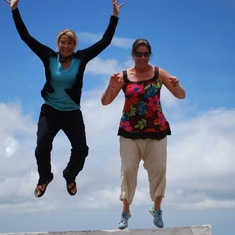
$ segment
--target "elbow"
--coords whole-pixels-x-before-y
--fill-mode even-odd
[[[180,99],[184,99],[186,97],[186,93],[185,92],[181,93],[178,97]]]
[[[179,99],[184,99],[186,97],[186,93],[184,89],[181,87],[177,87],[180,89],[176,89],[174,93],[175,97],[177,97]]]
[[[108,104],[108,103],[101,101],[102,105],[107,106]]]
[[[101,101],[102,105],[106,106],[110,104],[111,103],[106,100],[102,98]]]

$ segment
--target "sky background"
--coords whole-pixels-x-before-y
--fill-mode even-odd
[[[162,89],[162,102],[164,113],[171,125],[172,135],[168,137],[167,191],[162,205],[165,228],[212,224],[212,235],[234,235],[235,193],[235,91],[235,0],[145,0],[122,0],[125,4],[121,10],[119,23],[111,45],[88,64],[85,75],[83,93],[81,106],[86,127],[87,139],[90,150],[84,169],[77,178],[78,192],[73,198],[68,194],[62,172],[68,161],[70,152],[70,144],[62,131],[56,136],[52,153],[53,172],[55,177],[49,186],[45,195],[39,200],[32,195],[38,179],[36,163],[34,156],[38,115],[42,104],[40,91],[44,83],[44,70],[41,62],[20,39],[13,23],[10,7],[4,0],[0,0],[0,49],[1,53],[0,122],[0,233],[60,231],[103,230],[116,229],[123,205],[119,200],[120,185],[119,178],[120,169],[118,127],[124,99],[122,92],[110,106],[101,106],[100,98],[108,83],[110,75],[128,68],[134,64],[130,55],[132,43],[138,38],[147,38],[151,44],[153,52],[151,64],[161,67],[179,78],[187,94],[185,100],[177,100],[166,89]],[[56,0],[42,0],[38,1],[20,0],[19,7],[22,17],[30,33],[41,42],[56,50],[56,34],[64,28],[72,28],[79,37],[79,48],[85,48],[100,39],[108,23],[112,11],[111,0]],[[137,229],[154,228],[148,209],[153,205],[150,199],[147,175],[141,162],[139,170],[137,191],[131,208],[132,217],[129,221],[129,229]]]

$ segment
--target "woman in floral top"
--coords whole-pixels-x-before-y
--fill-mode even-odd
[[[131,216],[130,211],[130,206],[133,200],[137,184],[137,177],[140,160],[143,160],[144,166],[148,173],[151,198],[155,205],[149,210],[154,218],[153,223],[160,228],[164,226],[162,218],[161,202],[165,192],[166,184],[167,135],[171,134],[170,126],[163,113],[160,100],[160,92],[163,84],[176,98],[185,99],[185,92],[182,86],[180,86],[178,78],[170,75],[167,71],[149,64],[150,57],[152,54],[151,47],[148,41],[144,39],[138,39],[133,43],[132,50],[132,56],[135,62],[134,66],[120,73],[114,74],[110,77],[110,81],[108,86],[101,99],[103,105],[107,105],[111,103],[122,89],[125,95],[125,101],[119,128],[118,133],[120,138],[121,174],[121,192],[120,199],[123,203],[123,211],[118,226],[119,229],[125,229],[128,225],[128,220]]]

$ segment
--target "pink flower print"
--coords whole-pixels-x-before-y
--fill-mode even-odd
[[[154,112],[154,111],[150,108],[146,110],[146,118],[151,117],[152,117],[152,116]]]
[[[159,125],[159,129],[162,131],[168,128],[167,121],[163,113],[159,113],[158,117],[160,118],[158,120],[157,118],[154,122],[155,127],[157,125]]]
[[[137,96],[140,94],[144,94],[145,93],[144,86],[143,84],[131,84],[129,85],[128,85],[126,90],[126,94],[130,95]]]
[[[129,100],[130,103],[135,105],[136,104],[139,102],[139,98],[136,96],[131,96]]]
[[[154,111],[156,111],[158,108],[159,103],[159,99],[157,95],[153,97],[151,97],[147,100],[149,101],[147,105],[147,106],[153,110]]]
[[[120,129],[121,128],[129,132],[130,132],[134,129],[132,128],[134,127],[130,126],[130,122],[128,121],[121,121],[120,125]]]
[[[166,119],[163,113],[159,113],[159,121],[161,124],[165,124],[166,123]]]

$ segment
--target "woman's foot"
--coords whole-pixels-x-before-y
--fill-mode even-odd
[[[37,184],[36,189],[35,187],[34,193],[35,197],[36,197],[38,198],[43,196],[46,191],[46,189],[48,185],[51,181],[52,180],[48,181],[42,184]]]
[[[128,227],[128,221],[131,216],[130,212],[126,213],[127,212],[122,212],[120,221],[118,223],[118,228],[123,230],[124,229]]]
[[[163,228],[164,226],[164,224],[162,218],[162,211],[161,209],[157,210],[153,209],[155,208],[150,208],[150,209],[149,211],[154,218],[153,222],[155,226],[159,228]]]
[[[51,174],[51,175],[49,179],[50,180],[45,181],[41,183],[41,181],[39,180],[37,185],[34,191],[35,198],[36,197],[38,198],[43,196],[46,191],[48,184],[52,181],[54,177],[52,173]]]
[[[76,182],[75,181],[67,184],[67,189],[68,193],[72,196],[74,196],[77,192]]]
[[[43,185],[37,185],[34,192],[35,197],[39,197],[43,196],[44,192],[45,194],[46,188],[46,184],[41,184]]]

